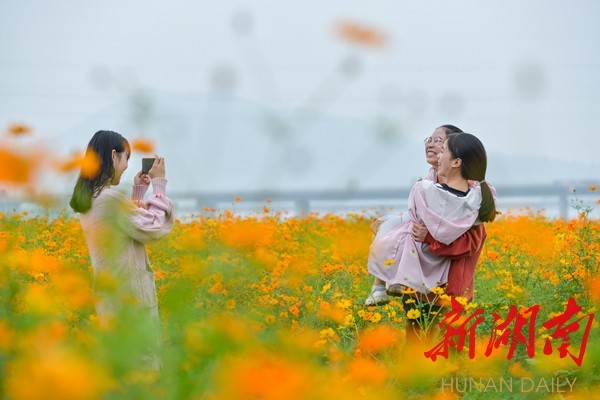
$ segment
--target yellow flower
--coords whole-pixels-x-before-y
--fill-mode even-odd
[[[382,315],[381,314],[376,312],[377,313],[374,313],[370,319],[371,322],[373,323],[377,323],[381,321],[382,317]]]
[[[331,287],[331,283],[328,283],[324,285],[321,291],[321,294],[323,294],[328,291]]]
[[[232,310],[230,309],[234,309],[236,307],[236,303],[234,299],[228,299],[226,303],[226,308]]]
[[[417,293],[416,292],[416,290],[411,288],[407,288],[409,287],[402,289],[401,293],[409,295]]]
[[[412,309],[407,312],[407,318],[410,319],[416,319],[420,317],[421,316],[421,312],[417,309]]]
[[[458,296],[459,297],[455,297],[456,301],[462,305],[464,306],[468,303],[468,299],[467,298]]]
[[[436,295],[442,295],[444,293],[444,289],[440,287],[436,287],[432,289],[431,288],[431,292],[435,294]]]
[[[340,341],[340,339],[336,332],[330,327],[322,330],[319,332],[319,336],[321,340],[327,340],[329,339],[333,341],[338,342]]]

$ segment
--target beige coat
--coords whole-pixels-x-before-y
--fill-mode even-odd
[[[166,197],[166,179],[154,178],[152,184],[154,193],[144,202],[143,199],[147,186],[134,186],[132,200],[128,199],[121,193],[109,187],[102,190],[92,202],[92,208],[79,216],[88,247],[94,274],[94,290],[97,297],[96,311],[101,324],[110,324],[110,320],[121,308],[125,303],[139,306],[156,331],[156,342],[159,342],[158,306],[154,276],[146,251],[145,245],[161,239],[171,231],[174,222],[172,202]],[[152,351],[144,362],[146,368],[155,369],[159,366],[156,351]]]

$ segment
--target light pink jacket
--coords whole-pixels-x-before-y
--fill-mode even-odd
[[[172,203],[166,196],[166,179],[162,178],[152,179],[153,193],[144,203],[143,199],[148,187],[144,185],[134,186],[132,200],[110,187],[104,188],[97,197],[92,200],[92,208],[87,212],[79,215],[88,247],[94,272],[95,291],[99,298],[96,308],[99,318],[111,315],[115,296],[105,296],[96,286],[98,276],[107,272],[117,283],[117,294],[134,296],[137,302],[158,319],[157,298],[153,272],[144,245],[159,240],[171,231],[174,220]]]
[[[470,184],[470,190],[466,197],[459,197],[441,188],[431,180],[425,179],[416,183],[409,194],[408,211],[410,219],[397,217],[388,219],[382,223],[371,246],[368,261],[368,269],[370,274],[390,284],[401,284],[427,294],[432,288],[447,282],[450,259],[436,255],[428,251],[426,244],[416,242],[412,237],[411,232],[412,221],[424,223],[432,236],[438,241],[445,244],[451,243],[473,226],[476,221],[481,201],[481,193],[478,186]]]

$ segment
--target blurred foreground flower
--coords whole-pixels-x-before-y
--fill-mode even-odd
[[[386,349],[394,347],[399,343],[401,338],[397,328],[395,328],[383,325],[365,330],[359,337],[359,341],[358,348],[370,354],[374,354]]]
[[[93,178],[99,173],[101,160],[97,154],[92,150],[88,150],[85,156],[81,155],[81,153],[77,153],[71,156],[71,158],[65,161],[56,163],[59,171],[64,172],[74,171],[80,170],[83,177],[89,178]]]
[[[359,25],[360,24],[349,22],[342,22],[338,24],[338,34],[343,38],[348,41],[363,45],[374,47],[381,47],[386,44],[387,39],[383,34],[372,28]]]
[[[71,216],[52,218],[24,218],[20,215],[0,217],[0,398],[120,399],[187,398],[228,399],[375,399],[460,397],[461,393],[439,390],[443,378],[467,376],[485,383],[490,377],[507,379],[555,377],[566,372],[579,376],[575,388],[589,398],[599,390],[595,377],[600,348],[593,326],[583,367],[575,369],[571,357],[560,358],[559,350],[544,356],[543,349],[550,330],[536,332],[536,357],[525,362],[522,356],[511,362],[500,348],[486,357],[491,325],[480,325],[474,345],[476,358],[450,349],[452,357],[434,362],[423,354],[435,344],[426,340],[405,344],[405,328],[417,323],[419,309],[409,311],[408,319],[399,300],[376,310],[366,310],[361,303],[372,282],[363,267],[371,237],[369,226],[371,215],[342,218],[336,216],[292,218],[269,216],[240,216],[213,211],[216,216],[201,216],[188,222],[177,222],[169,239],[155,244],[150,255],[155,269],[164,338],[163,369],[158,378],[133,370],[132,356],[143,350],[144,325],[132,330],[134,314],[124,313],[107,322],[96,318],[92,288],[120,299],[118,276],[101,274],[93,281],[88,251],[79,221]],[[489,226],[486,247],[476,275],[477,302],[462,306],[504,316],[514,303],[519,311],[532,304],[545,304],[538,317],[540,321],[564,311],[562,300],[574,295],[586,314],[595,312],[600,300],[600,281],[597,277],[600,225],[598,219],[550,220],[535,216],[504,217]],[[507,393],[482,393],[481,398],[504,399]],[[438,297],[450,303],[451,297],[437,287]],[[515,303],[512,294],[530,295]],[[458,318],[452,329],[466,321]],[[579,335],[571,343],[580,343]],[[551,344],[559,347],[560,339]]]
[[[66,400],[71,399],[75,400],[100,398],[113,384],[105,372],[84,358],[74,353],[59,350],[51,349],[38,356],[34,356],[22,359],[11,365],[11,376],[7,382],[7,391],[10,398],[21,399],[47,399]]]
[[[7,132],[11,135],[17,136],[21,135],[30,134],[33,130],[31,127],[25,124],[21,123],[12,123],[8,125]]]
[[[144,153],[152,153],[154,150],[154,145],[152,141],[144,139],[138,138],[139,139],[134,139],[132,143],[132,150],[134,151],[138,151]]]
[[[218,374],[219,389],[218,398],[229,398],[276,399],[302,399],[307,398],[312,390],[311,385],[314,380],[314,374],[309,365],[280,355],[276,356],[258,351],[256,354],[243,354],[224,363]],[[235,385],[230,384],[235,381]]]
[[[33,156],[19,154],[6,149],[0,148],[0,182],[7,182],[17,184],[29,183],[37,164]]]

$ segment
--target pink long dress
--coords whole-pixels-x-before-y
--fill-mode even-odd
[[[89,251],[94,274],[94,291],[97,298],[96,309],[100,324],[109,324],[112,316],[118,312],[125,299],[131,299],[142,311],[142,315],[154,331],[154,345],[143,358],[140,367],[147,369],[158,369],[160,365],[157,348],[160,344],[158,306],[154,276],[146,251],[145,245],[161,239],[172,230],[174,220],[172,203],[166,196],[166,179],[162,178],[152,179],[153,194],[144,202],[143,198],[148,187],[144,185],[134,186],[132,200],[128,199],[121,193],[109,187],[103,189],[97,197],[92,200],[92,207],[88,212],[80,214],[80,220]],[[99,282],[106,277],[116,283],[116,287],[104,288]]]
[[[381,225],[371,246],[368,261],[368,269],[370,274],[390,284],[402,284],[425,294],[429,293],[431,289],[447,282],[450,259],[430,253],[427,244],[416,242],[411,235],[411,220],[425,224],[432,237],[441,243],[450,244],[473,226],[476,222],[481,201],[481,192],[479,186],[470,184],[468,194],[464,197],[460,197],[442,188],[431,180],[423,179],[414,185],[409,195],[407,217],[387,218]]]

